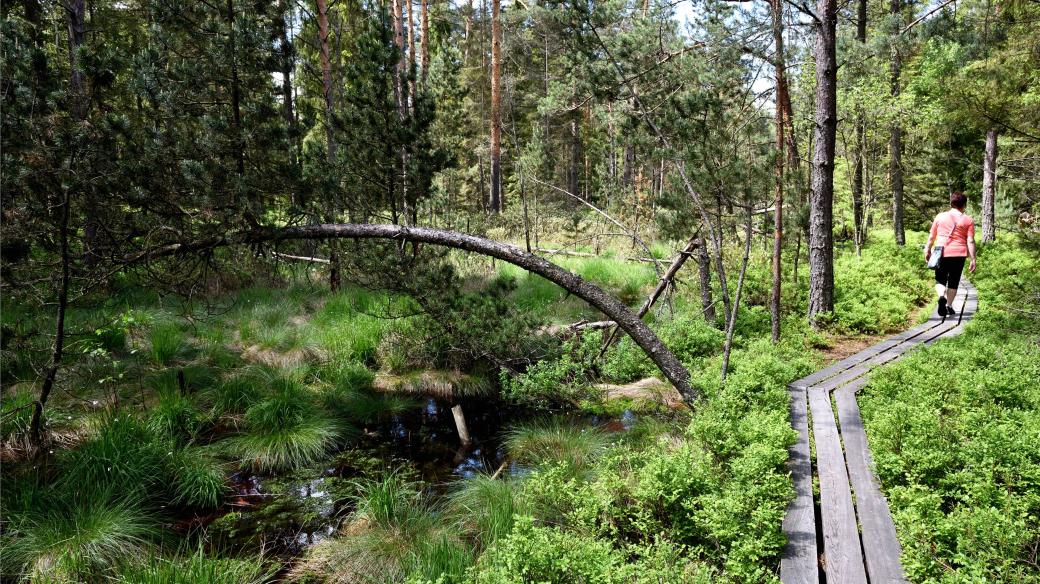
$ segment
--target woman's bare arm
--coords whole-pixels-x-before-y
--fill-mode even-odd
[[[936,240],[937,231],[936,226],[936,220],[934,220],[932,225],[927,243],[925,247],[924,253],[924,257],[926,261],[929,259],[934,244]]]

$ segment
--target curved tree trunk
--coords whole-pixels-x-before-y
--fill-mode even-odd
[[[127,259],[127,264],[163,257],[203,251],[223,246],[294,240],[333,239],[387,239],[401,242],[424,243],[469,251],[489,256],[528,270],[556,284],[595,307],[618,324],[650,358],[679,392],[690,407],[701,398],[700,393],[690,384],[690,374],[678,359],[646,324],[622,302],[599,287],[548,261],[512,245],[462,233],[427,228],[379,224],[320,224],[294,227],[260,229],[239,234],[223,235],[187,243],[175,243],[144,251]]]

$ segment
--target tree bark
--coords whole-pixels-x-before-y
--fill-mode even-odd
[[[787,91],[782,21],[783,13],[782,0],[772,0],[772,30],[774,38],[775,62],[774,61],[776,91],[775,120],[775,142],[777,153],[775,164],[774,207],[774,236],[772,260],[772,284],[770,306],[772,342],[778,342],[781,334],[780,312],[781,308],[782,274],[783,212],[785,132],[786,123],[784,109]]]
[[[893,202],[893,226],[896,243],[900,245],[905,245],[903,198],[904,185],[902,161],[902,127],[897,117],[890,130],[890,174]],[[894,101],[901,93],[900,79],[901,71],[901,58],[898,46],[898,35],[893,41],[891,51],[890,74],[891,95]],[[892,0],[890,7],[891,14],[895,17],[901,14],[902,0]]]
[[[84,76],[80,60],[80,48],[83,44],[85,36],[85,0],[71,0],[63,5],[66,10],[66,16],[68,32],[68,48],[70,63],[70,107],[76,119],[81,120],[85,117],[87,103]]]
[[[491,134],[490,138],[491,176],[490,211],[495,214],[502,212],[503,208],[502,194],[501,157],[501,127],[502,123],[501,108],[501,45],[500,0],[492,0],[491,79]]]
[[[241,92],[241,84],[238,69],[237,37],[235,27],[235,13],[233,0],[226,0],[226,19],[228,28],[229,52],[228,56],[231,66],[231,99],[236,171],[240,177],[245,171],[245,163],[244,142],[242,133]]]
[[[427,83],[427,76],[430,63],[430,39],[429,16],[429,0],[420,0],[421,40],[421,56],[420,63],[421,67],[420,78],[420,83],[421,87],[425,88]]]
[[[45,372],[39,396],[35,403],[30,423],[30,442],[38,453],[43,445],[43,416],[46,405],[54,386],[63,359],[65,324],[70,282],[71,262],[69,246],[69,231],[71,199],[71,192],[67,189],[64,194],[59,226],[59,239],[61,263],[61,274],[57,292],[57,309],[54,340],[51,361]]]
[[[393,0],[392,5],[393,10],[394,44],[397,49],[398,55],[395,61],[393,89],[398,121],[404,127],[408,100],[407,91],[405,64],[406,41],[403,21],[404,17],[402,0]],[[412,213],[409,205],[407,177],[408,161],[407,149],[403,143],[398,147],[399,177],[401,188],[401,203],[402,215],[406,224],[411,222]]]
[[[865,234],[863,203],[864,199],[865,131],[865,114],[861,105],[856,103],[856,117],[854,134],[852,192],[853,215],[854,221],[854,242],[858,254],[862,246]],[[861,45],[865,47],[868,14],[867,9],[867,0],[859,0],[856,39]]]
[[[736,321],[740,305],[750,253],[752,238],[753,215],[749,203],[745,228],[745,244],[743,257],[731,311],[727,319],[727,325],[723,351],[723,358],[721,368],[721,380],[725,381],[728,371],[728,367],[731,353]]]
[[[568,191],[576,195],[580,195],[580,173],[579,169],[582,157],[581,151],[580,126],[579,124],[580,114],[576,108],[571,114],[570,127],[571,148],[569,165],[568,166]]]
[[[282,113],[289,131],[290,143],[290,157],[293,164],[298,163],[299,151],[299,134],[294,107],[294,102],[292,76],[295,58],[295,50],[289,36],[288,30],[291,14],[287,0],[279,0],[280,14],[277,25],[280,48],[279,55],[279,66],[282,77],[281,89],[282,93]]]
[[[698,263],[699,271],[700,291],[702,306],[702,313],[706,321],[713,326],[716,326],[716,318],[715,306],[712,298],[710,264],[705,238],[701,237],[698,244]]]
[[[836,0],[818,0],[816,12],[816,38],[814,51],[816,66],[815,118],[809,239],[810,275],[808,316],[815,326],[821,314],[833,311],[833,183],[837,112],[836,96],[837,92],[836,32],[837,12]]]
[[[320,61],[322,73],[322,82],[326,144],[326,159],[330,166],[335,164],[336,152],[336,143],[334,139],[334,121],[332,69],[330,56],[329,39],[328,0],[316,0],[318,28]]]
[[[123,263],[130,264],[158,258],[200,252],[231,245],[254,245],[269,242],[322,239],[380,239],[436,245],[478,253],[518,266],[545,278],[587,302],[618,324],[659,368],[666,378],[674,385],[688,405],[693,406],[701,397],[700,392],[691,385],[689,373],[678,359],[661,341],[651,329],[622,302],[596,285],[544,259],[512,245],[462,233],[427,228],[396,225],[350,224],[320,224],[303,226],[258,229],[242,233],[219,235],[195,241],[168,244],[146,250],[125,259]]]
[[[995,241],[996,230],[995,215],[996,166],[998,154],[998,132],[994,127],[987,131],[985,146],[982,203],[982,242],[988,242]]]

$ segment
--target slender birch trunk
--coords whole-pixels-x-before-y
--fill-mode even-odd
[[[984,165],[982,207],[982,242],[988,242],[995,241],[996,235],[995,212],[996,178],[996,168],[998,153],[998,131],[992,127],[986,134]]]

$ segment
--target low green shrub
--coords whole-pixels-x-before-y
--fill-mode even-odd
[[[598,351],[601,335],[597,333],[571,339],[566,342],[558,356],[538,361],[518,375],[510,375],[504,372],[500,376],[503,397],[513,402],[534,409],[550,409],[556,407],[572,405],[588,394],[588,385],[592,377],[591,361]]]
[[[569,584],[575,582],[586,582],[590,584],[607,584],[624,582],[623,568],[626,560],[609,542],[538,525],[529,517],[519,517],[514,528],[507,537],[500,539],[478,560],[472,574],[473,584],[500,584],[536,582],[550,584]]]
[[[934,295],[929,274],[920,256],[920,245],[898,246],[891,242],[877,241],[864,248],[861,257],[849,253],[837,257],[835,264],[835,309],[832,316],[834,329],[841,333],[883,334],[903,329],[909,324],[912,311]],[[920,239],[916,233],[912,239]]]
[[[575,475],[565,464],[543,464],[523,481],[523,497],[534,517],[570,535],[593,536],[603,541],[650,545],[656,533],[668,544],[682,547],[697,566],[676,568],[691,579],[754,582],[771,580],[784,540],[780,524],[792,490],[786,469],[787,447],[795,438],[787,419],[788,397],[785,384],[810,372],[816,364],[798,343],[773,344],[759,339],[734,352],[726,384],[719,382],[719,355],[704,360],[692,382],[709,397],[694,412],[686,431],[680,436],[664,434],[655,440],[643,437],[620,442],[595,459],[587,472]],[[629,555],[624,555],[626,567],[634,564]]]
[[[674,317],[655,327],[662,341],[675,353],[678,358],[689,366],[696,367],[703,358],[713,355],[721,350],[724,339],[724,333],[706,322],[698,310],[678,312]],[[625,336],[618,344],[607,352],[602,368],[603,375],[610,380],[620,383],[631,382],[648,376],[659,375],[659,371],[642,349],[632,341],[630,337]]]
[[[961,336],[943,340],[873,374],[859,401],[879,478],[889,502],[903,549],[903,565],[911,580],[925,582],[1040,582],[1036,564],[1037,545],[1040,540],[1040,432],[1040,346],[1040,326],[1034,294],[1040,287],[1036,259],[1012,240],[980,248],[978,273],[970,276],[980,292],[980,311]]]

